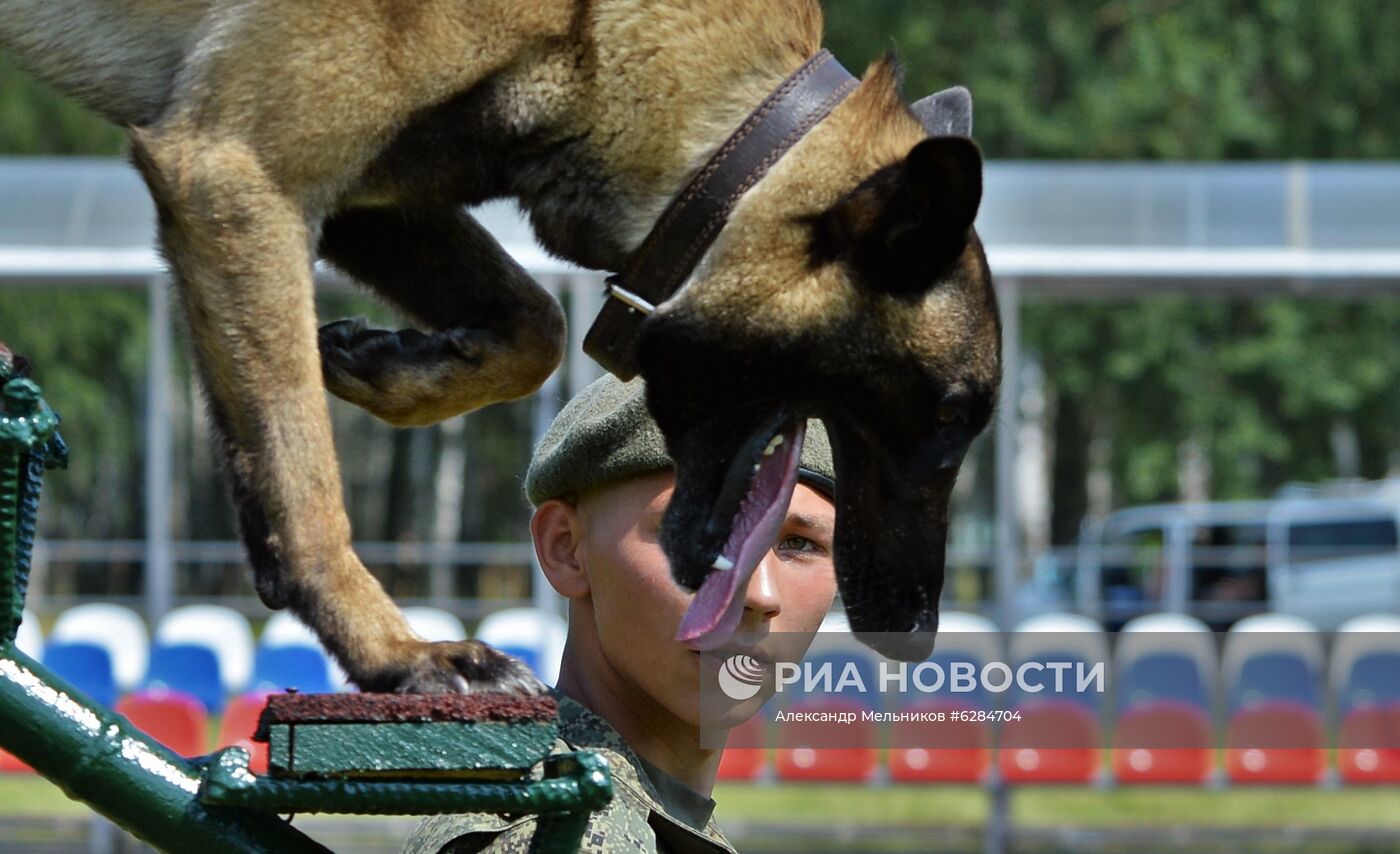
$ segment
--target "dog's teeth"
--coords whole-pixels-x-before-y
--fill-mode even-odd
[[[771,456],[783,442],[784,438],[782,434],[778,434],[773,437],[768,444],[763,453],[764,456]]]
[[[734,563],[722,555],[716,557],[711,567],[716,570],[727,571],[734,569]]]

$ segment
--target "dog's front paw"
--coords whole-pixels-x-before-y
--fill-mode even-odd
[[[538,695],[548,690],[522,661],[478,641],[466,640],[458,642],[416,642],[409,646],[397,664],[357,683],[364,691],[410,693],[474,693],[501,692],[527,696]]]

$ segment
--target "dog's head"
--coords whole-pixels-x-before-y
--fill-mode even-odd
[[[918,118],[899,98],[891,62],[876,64],[856,91],[794,148],[743,198],[686,289],[658,309],[642,326],[637,353],[651,408],[677,464],[677,486],[661,533],[677,582],[700,591],[682,626],[682,637],[701,648],[722,643],[742,615],[743,590],[791,498],[805,417],[822,418],[831,437],[837,473],[835,557],[840,591],[853,629],[881,653],[910,661],[930,653],[943,577],[950,491],[969,445],[989,422],[1000,379],[1000,324],[987,263],[972,225],[981,197],[982,158],[970,138],[970,102],[955,93],[943,103],[920,102]]]

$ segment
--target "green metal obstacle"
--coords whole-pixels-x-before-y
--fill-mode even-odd
[[[576,852],[590,813],[609,802],[613,788],[605,760],[587,752],[551,755],[558,731],[551,699],[503,696],[281,695],[270,698],[257,737],[270,743],[269,775],[252,774],[247,751],[234,746],[204,759],[182,759],[14,647],[27,588],[37,506],[43,471],[65,465],[67,451],[57,431],[59,419],[7,350],[0,344],[0,745],[76,798],[151,845],[167,850],[187,850],[196,843],[206,852],[310,852],[327,850],[278,816],[285,813],[428,814],[487,811],[541,816],[534,849],[545,852]]]

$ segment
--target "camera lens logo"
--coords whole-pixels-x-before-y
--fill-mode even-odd
[[[747,700],[755,696],[761,689],[767,669],[762,662],[748,655],[736,654],[727,659],[718,671],[719,686],[726,696],[737,701]]]

